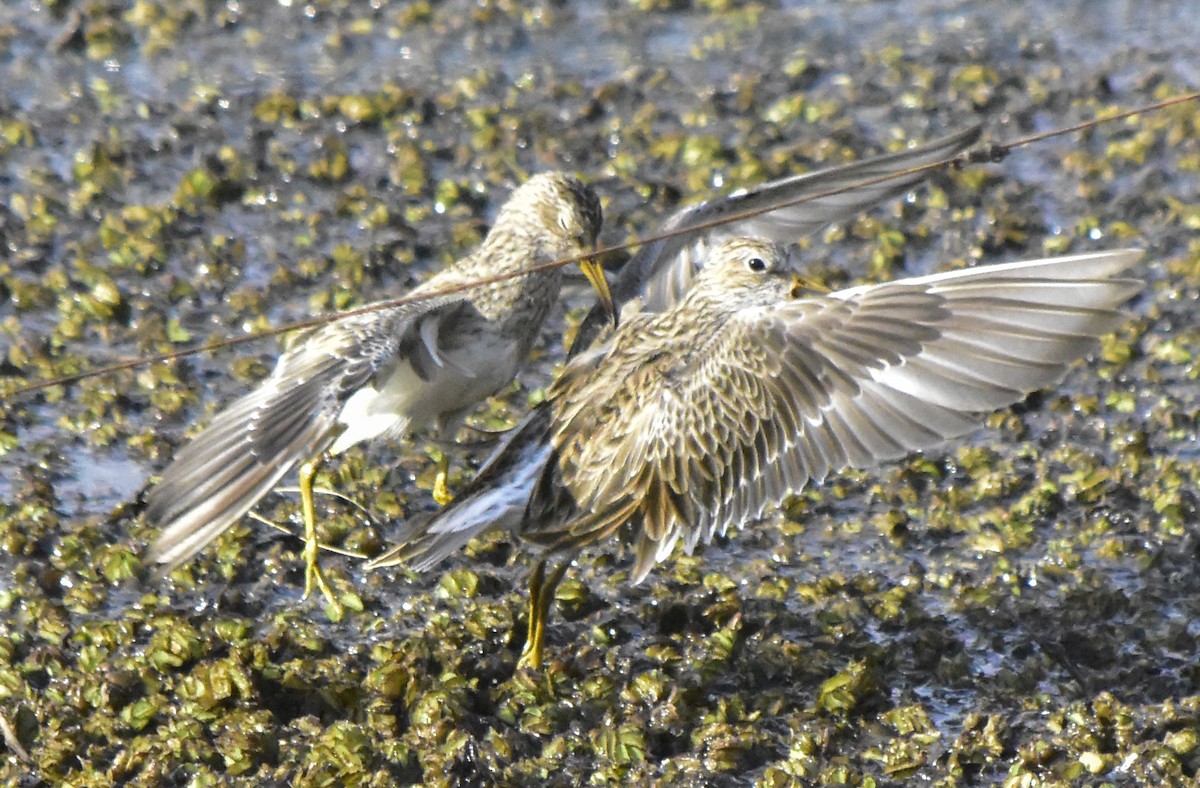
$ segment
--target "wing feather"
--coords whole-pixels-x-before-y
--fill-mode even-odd
[[[898,175],[904,171],[947,159],[977,142],[982,127],[974,126],[908,150],[780,179],[687,207],[670,216],[652,235],[679,233],[644,245],[623,267],[610,286],[617,308],[637,298],[642,312],[659,312],[675,304],[688,289],[710,248],[726,238],[751,236],[791,244],[833,222],[849,220],[873,205],[906,193],[928,177],[927,171]],[[592,344],[608,322],[608,314],[599,305],[591,310],[579,329],[571,349],[572,357]],[[780,206],[745,219],[711,227],[712,223],[732,214],[765,209]],[[893,175],[897,177],[875,183],[864,182]]]
[[[877,285],[737,312],[718,326],[685,370],[660,360],[600,375],[577,391],[566,418],[555,424],[557,438],[577,441],[560,462],[562,481],[578,505],[570,530],[582,543],[630,520],[638,530],[634,581],[642,579],[680,537],[689,549],[731,525],[739,526],[788,494],[846,465],[864,467],[934,446],[979,427],[979,413],[1017,402],[1030,391],[1058,382],[1069,364],[1095,346],[1097,337],[1121,324],[1120,306],[1142,287],[1140,281],[1120,277],[1141,255],[1135,251],[1117,251],[978,268]],[[609,414],[600,422],[591,418],[598,408]],[[536,536],[538,523],[525,525]]]
[[[900,152],[781,179],[692,206],[672,215],[657,233],[701,226],[732,214],[760,210],[777,204],[783,207],[720,226],[664,239],[644,246],[622,270],[612,290],[619,303],[641,294],[645,311],[658,312],[676,303],[689,286],[710,247],[725,239],[749,235],[783,244],[793,243],[831,223],[846,220],[883,201],[906,193],[929,175],[923,171],[861,186],[863,181],[869,181],[948,158],[976,142],[982,128],[974,126],[929,143]],[[855,187],[835,194],[825,194],[851,186]]]
[[[461,302],[462,296],[446,296],[346,318],[321,327],[282,354],[272,374],[255,389],[218,414],[209,426],[179,452],[146,497],[146,519],[163,530],[147,550],[146,560],[157,564],[163,574],[187,560],[235,522],[300,463],[321,453],[333,439],[338,416],[347,398],[393,360],[397,349],[416,319]]]

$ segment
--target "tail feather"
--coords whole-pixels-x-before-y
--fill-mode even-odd
[[[467,544],[470,540],[491,530],[501,528],[517,532],[523,523],[534,485],[553,456],[549,435],[551,412],[548,403],[543,403],[528,415],[493,453],[471,482],[442,510],[432,515],[405,524],[393,538],[396,545],[366,564],[369,570],[405,563],[417,571],[428,570]]]

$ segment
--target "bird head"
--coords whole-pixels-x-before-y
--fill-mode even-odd
[[[722,303],[734,308],[759,304],[770,305],[799,298],[811,291],[828,292],[825,288],[795,273],[790,257],[782,246],[768,241],[752,238],[733,238],[712,247],[692,288],[697,297]]]
[[[597,238],[602,225],[602,207],[595,192],[576,178],[560,172],[546,172],[534,176],[516,190],[502,209],[495,227],[506,227],[515,235],[523,235],[526,243],[535,247],[538,263],[576,257],[585,276],[592,285],[611,316],[616,312],[602,266],[592,255],[595,251]]]

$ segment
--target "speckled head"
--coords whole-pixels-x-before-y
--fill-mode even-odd
[[[751,238],[735,238],[723,242],[709,250],[707,258],[689,293],[690,298],[728,304],[732,309],[751,303],[775,303],[787,297],[794,287],[795,278],[785,249],[773,242]]]
[[[519,257],[537,263],[577,257],[582,272],[595,289],[609,316],[615,320],[615,306],[599,261],[587,256],[594,250],[602,221],[602,211],[599,199],[593,191],[576,178],[559,172],[548,172],[536,175],[516,190],[501,210],[486,243],[490,246],[508,246],[510,251],[519,250]]]
[[[534,176],[515,191],[501,210],[496,222],[496,227],[510,227],[526,236],[526,241],[534,243],[541,255],[555,257],[582,254],[593,249],[602,224],[602,211],[599,199],[591,189],[576,178],[560,172],[546,172]]]

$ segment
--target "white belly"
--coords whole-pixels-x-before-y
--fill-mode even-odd
[[[512,380],[519,366],[518,345],[514,342],[492,337],[492,341],[476,342],[456,353],[447,353],[428,379],[422,379],[408,363],[399,363],[394,372],[378,386],[364,386],[347,400],[337,419],[346,428],[330,448],[330,453],[337,454],[360,442],[387,434],[396,434],[421,428],[437,418],[455,414],[470,407],[494,393]]]

